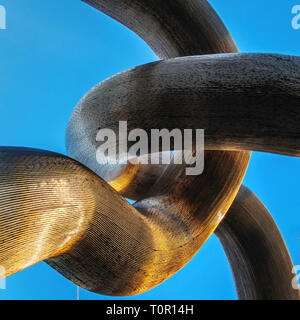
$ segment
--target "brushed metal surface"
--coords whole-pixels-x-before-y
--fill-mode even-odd
[[[291,283],[295,275],[291,272],[293,268],[293,264],[284,241],[278,228],[271,215],[259,199],[247,187],[242,186],[234,202],[225,218],[215,232],[223,246],[231,266],[235,280],[238,297],[242,300],[299,300],[300,296],[300,291],[293,289]]]
[[[102,11],[126,26],[139,35],[153,50],[160,59],[166,59],[184,56],[238,52],[236,45],[227,29],[215,11],[206,0],[167,0],[163,1],[157,0],[82,0]],[[95,159],[95,132],[103,123],[99,124],[96,128],[92,127],[93,119],[99,111],[100,107],[90,115],[85,126],[77,114],[87,107],[82,100],[73,112],[68,126],[66,139],[68,154],[93,170],[107,181],[115,185],[115,180],[122,181],[127,180],[126,184],[118,185],[118,190],[123,195],[134,200],[143,199],[163,172],[166,166],[139,165],[136,169],[130,168],[132,173],[131,180],[127,179],[128,167],[123,165],[113,166],[106,166],[99,170],[99,166]],[[124,107],[122,114],[116,114],[114,121],[127,119],[129,115]],[[232,175],[239,170],[246,172],[247,166],[239,169],[232,167]],[[244,157],[250,158],[250,152],[244,152]],[[145,116],[149,117],[153,115],[147,111]],[[233,166],[229,163],[224,163],[224,166]],[[85,132],[81,129],[80,125],[84,125]],[[131,88],[128,95],[136,89]],[[216,166],[221,164],[216,160]],[[231,156],[238,156],[234,152]],[[140,104],[146,107],[147,103]],[[104,123],[110,126],[111,123]]]

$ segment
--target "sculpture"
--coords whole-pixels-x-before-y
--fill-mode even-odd
[[[241,185],[252,150],[299,156],[299,126],[300,58],[288,56],[256,54],[239,54],[234,42],[222,22],[206,0],[84,0],[129,27],[144,39],[161,59],[168,59],[132,69],[109,79],[92,89],[79,103],[72,115],[67,131],[67,148],[69,157],[41,150],[1,147],[0,152],[0,243],[0,262],[10,275],[43,260],[76,284],[88,290],[102,294],[121,296],[139,294],[156,286],[170,277],[190,260],[213,232],[217,234],[229,259],[240,299],[299,299],[299,292],[291,287],[293,265],[283,239],[268,211],[250,190]],[[186,176],[184,167],[179,165],[99,165],[96,160],[96,133],[99,128],[111,127],[116,130],[120,120],[126,120],[131,128],[142,128],[147,131],[153,128],[205,128],[205,170],[201,176]],[[132,207],[122,196],[138,201]]]

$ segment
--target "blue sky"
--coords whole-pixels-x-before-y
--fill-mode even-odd
[[[0,30],[0,145],[35,147],[65,154],[65,129],[71,113],[80,98],[95,84],[116,73],[135,66],[156,60],[155,56],[143,41],[123,26],[78,0],[0,0],[0,5],[5,5],[7,12],[7,30]],[[285,54],[300,55],[300,31],[293,30],[291,26],[292,15],[291,10],[294,5],[300,4],[300,0],[242,0],[209,0],[223,19],[242,52],[268,52]],[[285,239],[295,265],[300,265],[300,221],[298,217],[300,210],[299,183],[300,179],[300,159],[261,153],[254,153],[244,183],[258,195],[273,215]],[[218,241],[213,235],[190,263],[166,283],[134,299],[236,299],[233,280],[226,258]],[[0,290],[0,299],[76,299],[76,287],[44,263],[40,263],[8,278],[6,290]],[[109,299],[80,289],[80,299]]]

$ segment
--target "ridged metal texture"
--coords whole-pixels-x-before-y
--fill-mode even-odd
[[[299,156],[299,125],[300,61],[297,57],[255,54],[238,54],[234,42],[222,22],[206,0],[84,0],[124,24],[141,36],[163,60],[127,71],[108,79],[91,90],[79,103],[72,115],[67,131],[67,151],[71,158],[41,150],[10,148],[0,148],[0,264],[5,267],[9,275],[43,260],[76,284],[88,290],[102,294],[120,296],[139,294],[157,286],[184,266],[197,252],[215,230],[229,259],[240,299],[299,299],[299,292],[292,288],[292,262],[285,244],[275,223],[260,201],[245,186],[240,189],[252,150]],[[117,131],[120,120],[128,120],[128,129],[142,128],[149,132],[153,128],[205,129],[206,141],[204,174],[197,176],[187,176],[183,165],[99,165],[96,159],[96,134],[100,128],[110,128]],[[137,200],[133,207],[122,196]]]

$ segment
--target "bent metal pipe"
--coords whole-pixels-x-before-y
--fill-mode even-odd
[[[250,191],[240,187],[249,162],[250,149],[298,156],[298,135],[296,123],[299,118],[299,106],[296,98],[299,91],[299,73],[291,70],[298,67],[298,58],[269,55],[211,55],[217,53],[232,53],[238,51],[227,29],[207,1],[187,0],[85,0],[90,4],[126,25],[142,37],[162,59],[207,54],[202,57],[186,57],[145,66],[127,72],[103,83],[83,98],[72,115],[67,132],[67,152],[72,158],[42,150],[1,147],[0,152],[0,263],[10,275],[40,261],[45,261],[74,283],[88,290],[103,294],[120,296],[137,294],[153,288],[174,274],[190,260],[215,230],[223,245],[233,271],[240,299],[299,299],[299,293],[292,288],[291,260],[281,235],[266,209]],[[186,176],[183,165],[153,165],[99,166],[96,162],[96,147],[94,143],[97,128],[112,125],[121,120],[129,120],[130,125],[145,129],[172,126],[201,126],[208,131],[208,149],[205,153],[205,170],[201,176]],[[233,95],[222,101],[230,106],[236,88],[241,101],[246,98],[245,104],[240,103],[240,116],[251,113],[253,128],[239,128],[240,117],[231,120],[239,130],[234,131],[226,123],[234,109],[226,110],[221,108],[222,89]],[[186,111],[189,117],[173,120],[178,110],[167,90],[167,84],[173,84],[178,90],[174,96],[183,105],[192,104]],[[127,104],[123,109],[107,92],[118,89],[114,86],[121,81],[125,86],[124,96]],[[268,70],[261,74],[247,73],[241,81],[240,68],[260,68]],[[289,123],[288,130],[274,119],[272,108]],[[261,90],[270,90],[270,98],[263,100],[256,86],[262,82]],[[120,194],[138,200],[132,207]],[[292,114],[279,107],[289,101]],[[265,108],[256,116],[257,107],[251,97]],[[156,87],[150,88],[142,79],[152,80]],[[272,136],[279,128],[283,130],[281,138]],[[278,83],[278,68],[286,73]],[[180,71],[183,81],[181,86],[175,81]],[[210,99],[210,93],[219,95],[219,99]],[[221,134],[213,132],[219,124]],[[141,98],[142,104],[131,103]],[[276,89],[280,89],[280,97],[276,95]],[[218,115],[224,119],[218,124]],[[247,110],[247,102],[253,108]],[[149,99],[154,93],[156,100]],[[158,101],[166,102],[163,107]],[[211,84],[217,80],[217,87]]]

